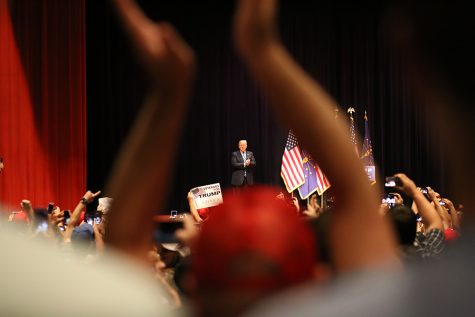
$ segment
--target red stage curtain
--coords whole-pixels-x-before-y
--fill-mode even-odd
[[[8,205],[7,209],[17,210],[21,199],[30,199],[35,207],[46,207],[51,200],[64,209],[73,209],[86,189],[86,137],[85,46],[85,0],[18,0],[12,1],[0,0],[0,156],[4,157],[5,168],[0,175],[0,201]]]

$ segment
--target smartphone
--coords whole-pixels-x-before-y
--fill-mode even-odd
[[[386,177],[385,180],[385,187],[392,187],[401,186],[402,184],[399,178],[397,177]]]
[[[422,187],[420,190],[429,202],[431,201],[431,200],[428,193],[428,188],[426,187]]]
[[[70,214],[70,210],[64,210],[64,218],[63,222],[66,227],[69,224],[71,215]]]
[[[382,200],[382,203],[386,204],[391,208],[395,206],[396,204],[396,198],[394,194],[389,193],[384,196]]]
[[[48,205],[47,209],[47,213],[50,214],[51,214],[54,208],[54,203],[52,202],[51,201]]]
[[[34,221],[36,225],[35,233],[43,232],[47,232],[48,228],[48,221],[47,210],[43,208],[35,208],[34,211]]]

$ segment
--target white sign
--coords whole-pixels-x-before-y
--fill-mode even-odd
[[[223,203],[221,188],[219,183],[214,183],[216,184],[212,184],[193,188],[191,190],[194,200],[196,208],[199,209],[215,206]]]

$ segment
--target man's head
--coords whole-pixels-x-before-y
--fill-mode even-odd
[[[247,140],[240,140],[238,143],[238,147],[241,152],[242,152],[246,151],[247,147]]]
[[[93,226],[87,223],[82,223],[82,224],[74,228],[72,232],[71,239],[71,244],[75,251],[81,252],[85,254],[89,253],[94,246],[94,231]]]
[[[97,211],[101,212],[104,215],[108,214],[108,213],[110,210],[112,205],[113,199],[109,197],[102,197],[104,198],[99,198],[98,201]]]
[[[412,245],[415,239],[417,226],[417,220],[416,216],[412,210],[408,207],[404,205],[396,205],[395,207],[389,210],[388,215],[391,219],[397,234],[399,241],[400,245],[408,246]]]

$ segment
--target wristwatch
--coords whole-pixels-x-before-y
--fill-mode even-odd
[[[89,204],[88,203],[88,200],[84,197],[82,197],[80,201],[80,203],[84,204],[85,205]]]

